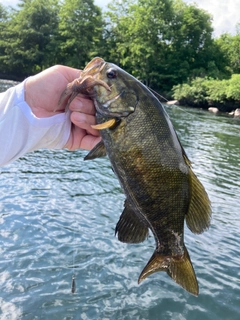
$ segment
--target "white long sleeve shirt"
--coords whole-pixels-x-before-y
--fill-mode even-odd
[[[31,109],[24,99],[24,86],[25,82],[23,82],[0,94],[0,166],[3,166],[13,161],[27,153],[41,148],[56,149],[62,149],[69,139],[71,127],[70,112],[60,114],[45,118],[38,118],[32,113]]]

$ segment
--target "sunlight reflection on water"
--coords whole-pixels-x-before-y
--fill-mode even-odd
[[[0,262],[0,319],[162,319],[196,320],[205,319],[239,319],[240,311],[240,275],[239,262],[240,203],[239,199],[240,179],[239,155],[240,151],[240,122],[228,117],[216,116],[200,110],[188,109],[188,114],[176,107],[167,107],[168,112],[197,174],[205,186],[212,202],[213,214],[212,224],[208,232],[201,235],[193,235],[186,227],[185,240],[199,281],[200,293],[198,298],[192,296],[179,287],[164,273],[158,273],[151,276],[141,284],[136,284],[139,274],[152,254],[154,247],[154,240],[152,236],[143,243],[136,245],[129,245],[118,242],[114,235],[114,228],[123,209],[124,198],[117,180],[107,159],[83,162],[85,152],[51,151],[42,150],[30,154],[8,166],[1,168],[0,191],[0,252],[2,258]],[[71,293],[71,280],[74,271],[77,288],[75,295]]]

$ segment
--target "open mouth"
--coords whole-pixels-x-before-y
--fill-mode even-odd
[[[112,103],[121,97],[124,93],[124,91],[121,92],[111,99],[106,101],[105,102],[100,104],[100,102],[95,99],[94,100],[94,104],[96,109],[98,113],[105,117],[111,118],[110,119],[101,124],[93,125],[91,127],[97,130],[101,130],[110,128],[114,127],[119,119],[120,118],[126,117],[135,110],[134,107],[129,107],[129,111],[117,112],[113,112],[108,109],[111,104]]]
[[[116,96],[102,104],[101,104],[104,108],[108,108],[112,102],[116,101],[123,93],[123,92],[120,93],[116,95]]]
[[[94,99],[94,104],[97,111],[100,115],[111,118],[114,117],[115,117],[119,118],[128,116],[130,113],[134,112],[135,108],[133,107],[128,107],[128,109],[127,111],[123,111],[115,112],[117,111],[112,111],[108,109],[111,104],[112,103],[121,97],[124,93],[124,91],[121,92],[111,99],[101,103],[96,99]]]

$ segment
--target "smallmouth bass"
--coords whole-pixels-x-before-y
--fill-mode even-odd
[[[126,196],[123,211],[115,230],[119,240],[126,243],[140,243],[146,239],[150,229],[155,239],[156,249],[138,278],[139,283],[154,272],[165,271],[175,282],[194,295],[199,293],[198,282],[189,255],[184,243],[184,220],[193,233],[200,234],[209,227],[211,216],[211,207],[209,198],[203,186],[192,170],[190,162],[180,142],[172,124],[162,105],[152,92],[142,83],[119,67],[102,59],[97,57],[87,64],[80,77],[71,83],[62,94],[62,98],[69,97],[69,104],[79,92],[92,97],[96,108],[96,114],[97,124],[94,128],[101,130],[102,141],[90,151],[84,160],[89,160],[108,155],[114,171]]]

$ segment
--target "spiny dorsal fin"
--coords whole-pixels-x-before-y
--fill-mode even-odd
[[[106,149],[104,144],[101,140],[84,158],[84,160],[93,160],[93,159],[106,156]]]
[[[141,221],[128,203],[129,202],[125,201],[125,208],[116,226],[115,230],[115,234],[118,234],[118,240],[122,242],[129,243],[139,243],[145,240],[148,235],[148,227]]]
[[[198,234],[202,233],[209,228],[211,217],[211,204],[207,194],[202,184],[190,168],[189,172],[190,178],[191,198],[188,210],[186,217],[186,222],[188,227],[193,233]]]
[[[199,291],[198,284],[194,270],[187,250],[184,245],[184,255],[180,257],[166,256],[162,255],[156,251],[153,254],[151,258],[143,270],[139,277],[138,284],[147,277],[153,273],[160,271],[166,271],[169,276],[177,283],[193,295],[198,296]]]

